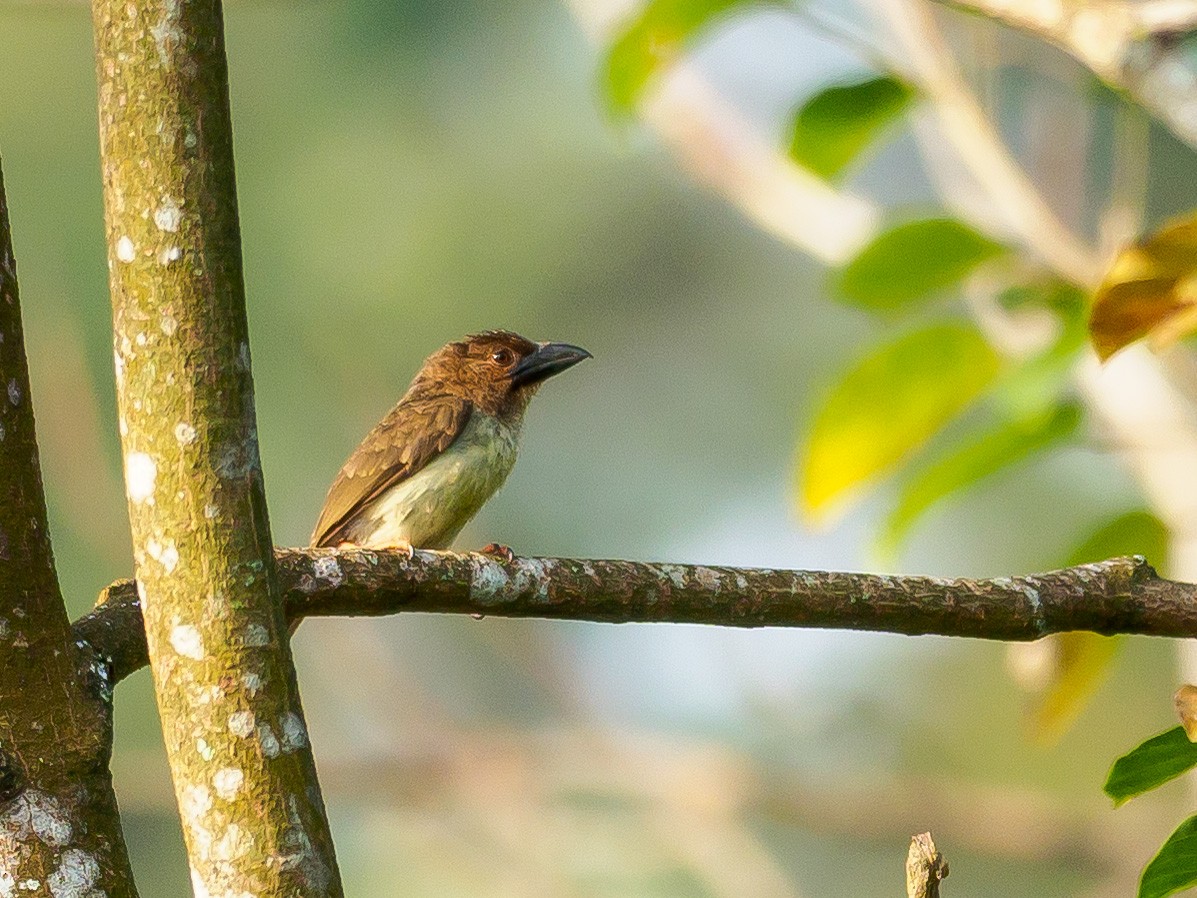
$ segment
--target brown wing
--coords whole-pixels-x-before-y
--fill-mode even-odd
[[[472,411],[472,404],[467,400],[452,396],[437,395],[404,399],[365,437],[342,468],[330,489],[310,541],[311,546],[335,546],[340,542],[343,529],[369,502],[387,489],[419,471],[434,457],[449,447],[465,427]]]

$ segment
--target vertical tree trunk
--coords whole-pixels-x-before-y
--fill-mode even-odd
[[[94,895],[93,889],[115,898],[135,895],[108,768],[111,746],[109,668],[73,639],[53,563],[37,449],[6,200],[0,176],[0,895]]]
[[[340,896],[341,886],[300,704],[281,605],[259,460],[244,298],[221,8],[218,0],[95,0],[101,142],[121,433],[135,560],[157,697],[197,895]]]

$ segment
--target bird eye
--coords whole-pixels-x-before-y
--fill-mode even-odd
[[[510,364],[513,359],[512,353],[506,349],[499,349],[492,353],[491,357],[494,362],[502,366],[506,366]]]

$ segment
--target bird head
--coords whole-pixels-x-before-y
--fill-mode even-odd
[[[497,417],[519,417],[543,381],[592,356],[588,351],[570,344],[549,342],[537,343],[509,331],[488,331],[448,344],[428,358],[412,386],[414,390],[423,384],[470,400],[483,411]]]

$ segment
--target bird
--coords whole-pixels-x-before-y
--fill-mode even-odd
[[[546,380],[593,356],[583,348],[568,343],[534,342],[508,330],[492,330],[446,344],[427,358],[400,400],[357,446],[332,482],[310,540],[310,547],[357,547],[371,549],[401,549],[411,558],[415,549],[448,549],[463,528],[502,485],[516,462],[524,417],[530,401]],[[514,557],[507,547],[493,544],[483,549]]]

